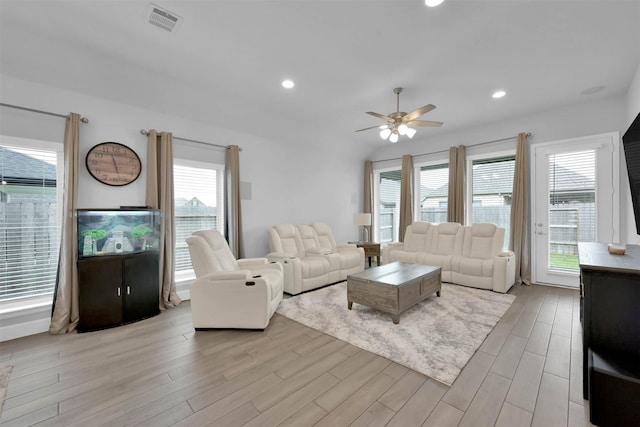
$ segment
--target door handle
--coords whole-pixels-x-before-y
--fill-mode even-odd
[[[127,286],[127,295],[130,295],[130,286]]]
[[[120,297],[121,295],[121,289],[119,286],[117,289],[117,296]]]

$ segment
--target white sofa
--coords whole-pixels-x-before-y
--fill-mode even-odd
[[[265,258],[250,258],[236,260],[231,252],[225,239],[217,230],[198,230],[186,239],[189,248],[191,259],[197,278],[192,284],[190,290],[191,308],[193,325],[196,330],[215,328],[265,329],[283,297],[283,283],[284,277],[282,267],[279,263],[271,263]]]
[[[416,222],[407,227],[403,243],[392,243],[385,246],[382,251],[383,262],[388,263],[397,261],[437,266],[442,268],[442,281],[506,293],[515,282],[515,256],[513,252],[503,250],[505,230],[489,223],[481,223],[465,226],[458,223],[442,223],[437,225],[426,222]]]
[[[345,280],[348,274],[364,271],[364,250],[352,244],[338,245],[329,226],[323,223],[315,223],[310,225],[278,224],[268,230],[270,253],[266,256],[269,260],[281,263],[284,270],[284,292],[294,295],[330,284]]]

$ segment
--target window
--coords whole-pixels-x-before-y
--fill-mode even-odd
[[[224,166],[216,164],[186,160],[174,159],[174,198],[176,243],[175,260],[175,271],[177,277],[192,276],[193,270],[186,239],[194,231],[201,229],[217,229],[222,233],[224,229],[223,186],[224,176]]]
[[[0,302],[17,302],[29,297],[46,297],[49,303],[55,286],[59,248],[61,216],[61,195],[57,185],[62,175],[62,144],[8,137],[3,136],[0,142]]]
[[[468,214],[469,223],[493,223],[500,227],[505,229],[505,237],[504,248],[508,247],[510,235],[510,224],[511,206],[515,160],[514,155],[469,160],[471,168],[467,167],[468,184],[471,188],[471,203],[467,203],[470,208]]]
[[[470,160],[471,174],[467,168],[467,175],[470,182],[467,188],[471,187],[471,199],[468,222],[472,224],[480,222],[489,222],[505,229],[504,246],[509,246],[509,232],[511,221],[511,195],[513,191],[513,172],[515,167],[516,159],[514,155],[503,156]]]
[[[428,165],[417,167],[419,169],[418,184],[419,189],[416,213],[417,217],[417,221],[424,221],[432,223],[438,223],[447,222],[448,194],[448,179],[449,169],[448,164],[438,164],[436,165]]]
[[[549,268],[560,270],[579,271],[578,255],[578,242],[596,242],[596,154],[595,150],[554,154],[548,156],[549,208],[549,216],[548,220],[549,228]]]
[[[376,173],[376,179],[378,207],[376,222],[377,226],[377,235],[373,238],[378,242],[382,243],[395,242],[399,241],[399,235],[398,231],[399,225],[400,196],[401,180],[401,169],[381,171]]]

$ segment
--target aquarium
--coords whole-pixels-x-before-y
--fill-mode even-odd
[[[149,251],[157,251],[159,248],[161,229],[160,223],[161,215],[159,210],[149,209],[78,209],[77,214],[78,248],[78,257],[89,257],[122,254]]]

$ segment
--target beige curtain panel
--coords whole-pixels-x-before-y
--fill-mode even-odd
[[[77,203],[78,183],[79,148],[79,131],[80,115],[76,113],[70,113],[66,121],[64,137],[64,172],[61,240],[57,274],[49,333],[54,334],[62,334],[74,331],[78,325],[79,315],[78,281],[76,264],[77,244],[77,226],[74,220]]]
[[[404,242],[404,235],[407,227],[412,224],[413,217],[412,202],[412,173],[413,171],[412,156],[408,155],[403,155],[402,161],[401,180],[400,207],[399,234],[399,241]]]
[[[464,186],[466,162],[465,147],[461,145],[458,147],[450,147],[449,154],[449,174],[448,197],[448,209],[447,216],[448,222],[456,222],[464,225]]]
[[[245,254],[243,243],[243,233],[241,209],[240,182],[239,147],[236,145],[231,145],[227,147],[226,156],[226,172],[227,178],[226,182],[227,192],[226,196],[227,204],[226,237],[232,252],[236,259],[244,258]]]
[[[372,213],[373,199],[373,162],[369,160],[365,161],[364,174],[364,198],[363,213]]]
[[[373,213],[372,206],[373,208],[373,161],[366,160],[364,167],[364,196],[363,213]],[[370,236],[370,241],[372,235],[371,230],[372,226],[365,226],[368,230],[368,236]],[[373,223],[373,217],[372,220]]]
[[[175,218],[174,209],[173,164],[173,153],[172,134],[168,132],[158,132],[152,128],[148,133],[146,205],[152,208],[161,210],[162,216],[162,228],[163,232],[160,244],[160,309],[164,309],[177,306],[181,301],[177,294],[174,275],[175,255],[174,251],[176,241],[174,223]]]
[[[530,255],[528,192],[529,192],[528,171],[527,138],[526,133],[519,133],[517,141],[516,155],[513,184],[511,213],[510,226],[511,231],[509,244],[511,249],[515,253],[516,267],[516,284],[531,284],[531,274]]]

